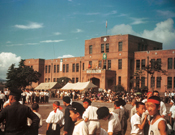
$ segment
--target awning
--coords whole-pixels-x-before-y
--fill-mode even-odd
[[[68,82],[65,86],[60,89],[63,90],[73,90],[74,86],[75,88],[76,83],[70,83]]]
[[[59,87],[57,82],[48,82],[46,83],[41,83],[34,89],[37,90],[45,90],[54,89],[58,89]]]

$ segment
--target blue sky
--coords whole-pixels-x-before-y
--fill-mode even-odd
[[[85,40],[106,35],[106,29],[105,24],[107,19],[107,35],[126,34],[130,34],[161,42],[163,43],[163,49],[175,49],[175,7],[175,0],[0,0],[0,74],[0,78],[4,78],[4,73],[7,69],[7,67],[13,63],[17,63],[21,59],[37,58],[50,59],[64,57],[73,57],[84,56],[84,48]]]

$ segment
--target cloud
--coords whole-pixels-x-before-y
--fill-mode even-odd
[[[145,18],[135,18],[131,17],[129,18],[133,20],[134,21],[130,24],[133,25],[142,24],[148,22],[143,20],[147,19]]]
[[[39,41],[42,43],[50,43],[57,42],[61,42],[65,40],[46,40],[44,41]]]
[[[24,30],[31,29],[36,29],[44,27],[43,26],[43,24],[41,23],[32,22],[27,25],[22,25],[16,24],[15,27],[21,29],[26,29]]]
[[[96,13],[88,13],[85,15],[99,15],[101,13],[98,12],[94,12]]]
[[[157,11],[161,16],[165,16],[167,18],[171,18],[175,17],[175,13],[171,11],[165,11],[157,10]]]
[[[58,58],[66,58],[75,57],[73,55],[68,54],[66,55],[56,57]]]
[[[18,65],[18,64],[21,59],[21,58],[19,55],[17,58],[16,54],[14,54],[10,52],[3,52],[1,53],[0,54],[0,75],[1,79],[5,79],[6,78],[6,74],[8,69],[11,65],[12,64]]]
[[[11,43],[11,41],[7,41],[6,43]]]
[[[79,33],[84,31],[80,29],[75,29],[77,30],[73,31],[73,33]]]
[[[108,13],[104,14],[105,16],[112,15],[117,13],[118,12],[114,10]]]
[[[164,43],[163,44],[163,48],[166,49],[174,49],[175,37],[175,30],[174,25],[173,27],[174,21],[171,19],[167,19],[167,20],[157,23],[155,28],[152,30],[142,30],[144,31],[140,33],[136,33],[133,29],[131,25],[127,25],[123,24],[119,25],[115,25],[112,29],[108,30],[109,33],[114,35],[117,34],[130,34],[138,36],[152,40],[160,42]]]
[[[61,35],[61,33],[59,32],[55,32],[54,35]]]

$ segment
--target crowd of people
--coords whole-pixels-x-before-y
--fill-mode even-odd
[[[61,128],[63,127],[63,135],[125,135],[129,125],[131,129],[130,135],[175,135],[175,94],[165,94],[163,100],[161,99],[158,91],[143,93],[131,91],[131,93],[117,93],[110,90],[98,92],[93,91],[81,93],[77,91],[56,91],[56,97],[62,100],[65,107],[65,111],[63,114],[62,109],[59,101],[55,101],[52,105],[53,109],[49,114],[46,120],[47,128],[46,135],[60,135]],[[43,103],[48,102],[49,94],[43,94],[49,91],[41,91],[39,95],[32,90],[30,96],[27,96],[30,91],[11,90],[9,94],[2,93],[1,91],[0,98],[3,97],[2,101],[7,100],[1,108],[0,117],[1,128],[3,129],[0,134],[4,133],[8,135],[17,134],[21,135],[25,134],[32,135],[38,134],[38,130],[42,125],[42,116],[38,113],[39,107],[39,103]],[[92,102],[109,102],[114,103],[114,109],[112,110],[104,106],[99,108],[91,105]],[[100,127],[100,119],[108,121],[108,129],[106,130]],[[125,108],[126,103],[130,103],[133,107],[130,111]],[[165,102],[170,104],[170,111],[168,112],[166,107]],[[25,103],[32,104],[30,109],[28,106],[24,105]],[[126,124],[129,118],[130,125]],[[47,99],[45,95],[48,95]],[[82,103],[78,102],[82,100]],[[19,100],[22,99],[22,102]]]

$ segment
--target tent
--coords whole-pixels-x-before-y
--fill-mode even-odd
[[[72,83],[68,83],[62,88],[60,89],[63,90],[89,90],[87,89],[98,87],[91,82],[89,81],[87,82],[82,82]]]
[[[45,90],[54,89],[58,89],[59,87],[58,83],[56,82],[49,82],[45,83],[41,83],[34,89],[37,90]]]

